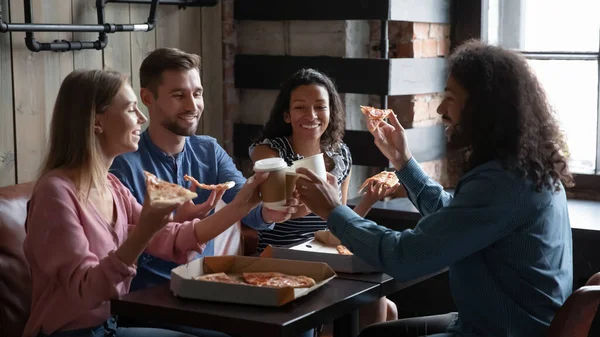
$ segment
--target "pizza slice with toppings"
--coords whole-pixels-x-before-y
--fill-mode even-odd
[[[235,186],[235,182],[233,181],[229,181],[224,183],[218,184],[211,184],[213,185],[205,184],[201,183],[193,177],[189,176],[188,174],[184,175],[184,180],[188,181],[192,181],[193,185],[194,184],[199,188],[209,190],[227,190]]]
[[[305,276],[290,275],[277,272],[250,272],[248,273],[243,273],[244,280],[249,284],[261,287],[286,288],[286,287],[297,288],[308,288],[316,285],[315,279]]]
[[[162,180],[153,174],[146,171],[144,171],[146,178],[146,184],[147,194],[151,205],[157,207],[167,207],[179,203],[184,203],[197,197],[197,194],[179,185]]]
[[[365,180],[359,189],[359,193],[365,188],[373,183],[378,183],[378,182],[382,183],[389,188],[394,186],[400,182],[394,172],[383,171]]]
[[[379,127],[379,124],[391,114],[393,113],[393,109],[379,109],[372,107],[368,106],[364,106],[360,105],[361,112],[368,117],[367,126],[369,131],[373,131]]]
[[[223,272],[219,272],[221,273],[217,273],[202,275],[195,278],[197,280],[213,282],[225,283],[236,284],[245,284],[245,283],[239,280],[232,278]]]

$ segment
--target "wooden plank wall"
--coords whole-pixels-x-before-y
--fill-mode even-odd
[[[85,68],[103,68],[116,70],[129,74],[135,91],[139,94],[139,84],[138,69],[145,55],[157,47],[176,47],[202,56],[202,80],[205,91],[205,111],[198,133],[207,134],[218,139],[221,144],[223,140],[223,101],[221,4],[213,7],[178,9],[178,6],[160,5],[157,14],[158,25],[152,32],[145,32],[109,34],[108,45],[104,51],[89,50],[59,53],[51,52],[29,52],[24,43],[25,33],[0,34],[0,186],[35,180],[46,148],[50,121],[55,98],[62,80],[73,70]],[[82,0],[33,1],[33,21],[40,23],[96,23],[95,1]],[[146,21],[150,6],[141,4],[120,4],[108,3],[105,10],[105,18],[107,23],[141,23]],[[14,23],[22,23],[24,19],[23,0],[1,0],[4,20]],[[49,42],[57,39],[78,40],[96,40],[98,33],[34,33],[39,42]],[[142,104],[142,111],[147,112]]]

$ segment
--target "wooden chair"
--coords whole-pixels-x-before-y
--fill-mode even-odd
[[[551,323],[546,337],[588,337],[589,332],[597,310],[600,303],[600,272],[593,275],[588,281],[585,286],[581,287],[571,294],[567,300],[558,311]]]

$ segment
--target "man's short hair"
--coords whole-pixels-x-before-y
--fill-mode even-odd
[[[149,90],[157,97],[158,93],[158,88],[162,81],[162,75],[165,71],[172,70],[184,71],[187,70],[196,69],[200,72],[201,59],[198,55],[185,52],[176,48],[159,48],[149,53],[142,63],[139,71],[140,81],[140,86]]]

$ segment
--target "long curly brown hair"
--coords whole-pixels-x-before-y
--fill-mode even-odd
[[[561,182],[566,186],[573,186],[573,178],[569,170],[567,158],[564,153],[567,147],[554,112],[541,85],[524,57],[518,53],[472,40],[458,47],[449,58],[449,74],[468,91],[468,96],[458,124],[459,136],[464,142],[466,149],[463,168],[466,173],[475,167],[491,160],[499,160],[505,169],[517,172],[533,181],[538,191],[545,187],[558,191],[561,187]]]
[[[284,117],[285,113],[289,111],[291,93],[300,86],[305,85],[317,85],[326,89],[329,96],[329,104],[330,118],[328,126],[320,140],[322,149],[326,150],[335,149],[341,144],[344,135],[345,127],[345,111],[341,99],[333,82],[328,76],[314,69],[307,68],[297,71],[282,84],[281,89],[271,110],[270,116],[264,127],[262,134],[257,141],[279,137],[286,137],[292,135],[292,128],[290,124],[285,122]]]

